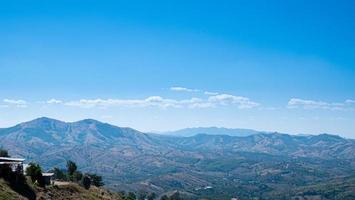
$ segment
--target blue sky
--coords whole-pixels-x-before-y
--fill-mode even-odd
[[[355,39],[355,3],[350,1],[159,1],[28,1],[2,1],[0,12],[0,127],[5,127],[41,116],[46,116],[71,121],[87,118],[93,118],[122,126],[128,126],[145,131],[156,130],[160,131],[199,126],[219,126],[296,133],[334,133],[355,139]]]

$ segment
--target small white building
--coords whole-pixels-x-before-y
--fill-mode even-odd
[[[54,175],[54,173],[42,173],[42,175],[44,179],[45,185],[50,185],[54,183],[52,179]]]
[[[14,172],[17,171],[21,173],[24,173],[24,168],[23,163],[25,160],[26,159],[18,158],[2,157],[0,157],[0,165],[9,165]]]

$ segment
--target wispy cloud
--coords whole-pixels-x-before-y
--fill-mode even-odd
[[[3,99],[3,103],[5,103],[4,107],[13,106],[20,108],[24,108],[27,107],[28,103],[24,100],[20,100],[8,99]]]
[[[205,91],[204,94],[207,95],[218,95],[220,93],[214,92]]]
[[[209,95],[202,98],[193,97],[185,99],[167,98],[160,96],[150,96],[146,98],[138,99],[132,99],[110,98],[106,99],[102,98],[88,99],[69,100],[65,101],[53,98],[43,101],[36,101],[35,103],[44,105],[61,105],[73,107],[90,108],[97,108],[120,107],[140,108],[145,107],[157,107],[166,109],[167,108],[187,108],[191,109],[214,108],[220,106],[234,106],[240,109],[244,109],[253,108],[259,106],[260,104],[253,101],[246,97],[228,94],[208,93]],[[26,107],[32,103],[23,100],[3,99],[3,105],[0,105],[0,107]],[[193,91],[199,91],[185,88],[182,90]]]
[[[48,104],[61,104],[62,102],[63,101],[59,100],[53,98],[45,102]]]
[[[249,98],[225,94],[212,96],[207,99],[195,98],[185,99],[181,100],[164,98],[160,96],[153,96],[142,99],[83,99],[75,101],[64,102],[64,105],[71,106],[81,107],[85,108],[100,107],[108,107],[112,106],[121,107],[147,107],[151,106],[165,108],[209,108],[219,106],[236,105],[239,109],[252,108],[258,106],[259,104],[250,100]]]
[[[345,103],[350,104],[355,104],[355,100],[349,99],[348,98],[345,102]]]
[[[212,96],[208,98],[208,101],[214,104],[221,105],[237,105],[239,109],[252,108],[259,106],[260,104],[250,100],[249,98],[240,96],[236,96],[228,94],[220,94],[218,95]]]
[[[87,108],[96,107],[106,107],[113,106],[132,107],[139,107],[156,106],[164,108],[173,107],[179,107],[179,105],[183,103],[176,100],[170,99],[166,99],[159,96],[153,96],[143,99],[83,99],[76,101],[72,101],[64,103],[65,105],[70,106],[75,106]]]
[[[182,87],[171,87],[170,90],[180,92],[198,92],[201,91],[197,89],[193,89]]]
[[[349,108],[351,106],[348,104],[355,103],[351,100],[347,100],[342,103],[332,103],[323,101],[307,100],[297,98],[293,98],[289,100],[287,108],[294,108],[313,109],[317,109],[336,110],[345,110]]]

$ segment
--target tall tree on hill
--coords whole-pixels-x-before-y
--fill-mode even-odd
[[[67,170],[69,175],[72,176],[77,169],[77,167],[76,163],[70,160],[68,160],[67,163]]]

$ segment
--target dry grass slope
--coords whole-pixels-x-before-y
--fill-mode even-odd
[[[0,200],[24,200],[28,199],[24,197],[19,194],[12,189],[4,180],[0,179]]]
[[[122,200],[122,198],[119,194],[111,192],[102,188],[92,187],[88,190],[85,189],[74,183],[69,185],[57,186],[50,186],[46,188],[42,188],[31,186],[31,187],[36,194],[36,200]],[[11,188],[4,180],[0,180],[0,200],[35,200],[22,196]]]

